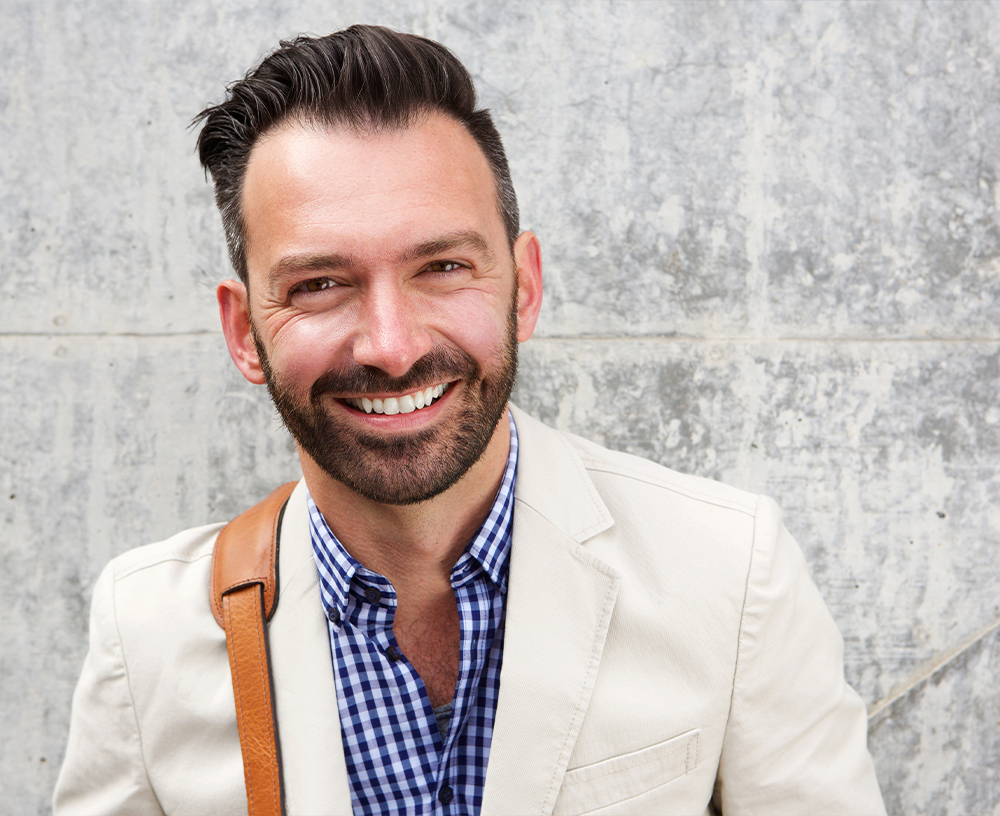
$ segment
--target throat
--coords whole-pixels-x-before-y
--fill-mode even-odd
[[[456,601],[449,588],[450,598],[443,598],[432,606],[422,609],[407,608],[401,601],[396,612],[393,630],[399,648],[422,679],[432,705],[436,708],[453,701],[458,680],[460,660],[460,621]]]

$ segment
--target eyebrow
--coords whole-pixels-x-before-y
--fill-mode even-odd
[[[486,240],[479,232],[468,230],[445,235],[422,242],[404,251],[400,256],[400,261],[406,263],[458,250],[471,250],[482,254],[488,266],[496,263],[495,256]],[[269,277],[272,283],[280,283],[284,278],[306,272],[331,272],[356,266],[358,262],[353,256],[336,253],[282,257],[271,269]]]
[[[283,258],[270,269],[270,277],[275,280],[280,280],[290,274],[306,271],[334,271],[352,266],[355,262],[351,256],[334,253],[330,254],[318,254],[298,256],[291,256]]]
[[[495,257],[486,240],[481,234],[472,230],[449,234],[420,243],[403,254],[401,259],[405,262],[442,254],[461,249],[472,250],[483,255],[487,263],[491,265],[495,263]]]

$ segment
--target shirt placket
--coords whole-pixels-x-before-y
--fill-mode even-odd
[[[395,592],[387,579],[362,567],[354,573],[349,592],[347,622],[354,627],[356,636],[363,638],[369,648],[369,653],[378,656],[380,673],[383,679],[382,688],[372,690],[382,696],[373,707],[402,740],[386,740],[385,749],[394,752],[384,764],[386,775],[395,779],[395,788],[408,790],[407,803],[395,812],[418,814],[432,812],[437,801],[440,762],[435,741],[437,728],[426,692],[418,675],[396,643],[392,627],[396,606]],[[418,710],[423,716],[413,717]]]
[[[470,804],[466,801],[463,780],[457,778],[461,735],[477,702],[479,688],[496,628],[491,619],[493,614],[491,593],[485,583],[490,580],[476,559],[466,552],[452,570],[452,586],[455,593],[460,619],[460,643],[459,672],[452,715],[442,753],[434,801],[435,813],[453,813]]]

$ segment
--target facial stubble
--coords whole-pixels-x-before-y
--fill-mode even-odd
[[[508,404],[517,370],[517,288],[507,315],[506,335],[493,370],[486,371],[466,352],[452,346],[435,347],[400,377],[392,377],[375,367],[357,365],[345,370],[327,371],[312,385],[308,399],[302,399],[276,375],[251,319],[252,334],[269,393],[284,423],[297,442],[325,473],[367,499],[389,505],[411,505],[433,498],[456,484],[482,457]],[[408,433],[377,434],[361,431],[340,417],[323,404],[336,394],[409,393],[435,383],[460,381],[464,386],[451,397],[463,403],[450,409],[455,418],[449,423]]]

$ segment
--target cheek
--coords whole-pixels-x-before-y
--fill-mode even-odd
[[[343,334],[343,321],[334,320],[332,314],[304,315],[300,314],[283,321],[273,321],[268,327],[270,334],[267,343],[271,367],[277,377],[285,384],[297,389],[308,389],[323,373],[344,363],[345,359],[349,359],[349,349]]]
[[[508,313],[494,308],[487,308],[482,304],[477,304],[478,308],[468,308],[451,316],[448,325],[447,337],[450,341],[478,361],[489,364],[494,362],[503,356],[508,334]]]

